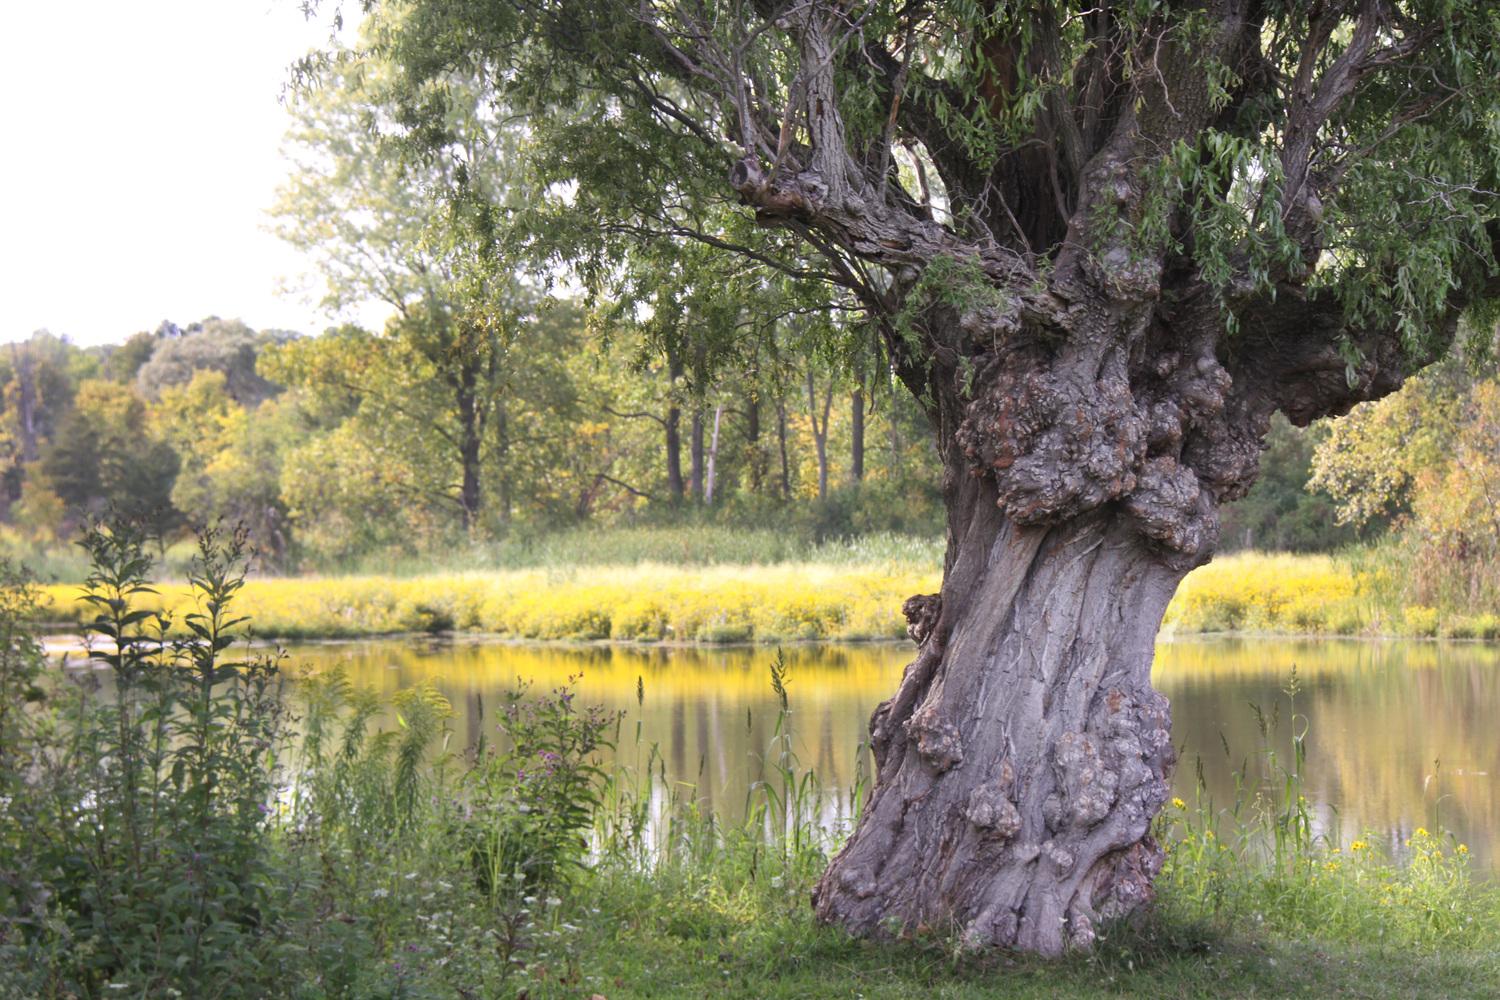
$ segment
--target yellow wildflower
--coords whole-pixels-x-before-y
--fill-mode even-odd
[[[1185,802],[1180,798],[1174,797],[1171,801],[1172,806],[1178,809],[1185,809]]]

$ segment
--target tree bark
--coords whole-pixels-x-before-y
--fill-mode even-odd
[[[886,933],[923,926],[956,928],[971,945],[999,944],[1052,955],[1094,941],[1098,920],[1129,911],[1148,897],[1163,854],[1149,834],[1151,820],[1168,796],[1174,760],[1167,700],[1149,685],[1154,638],[1162,616],[1186,568],[1166,566],[1127,514],[1099,510],[1059,525],[1021,526],[1000,511],[993,488],[972,479],[949,497],[950,557],[942,593],[908,600],[909,631],[921,644],[895,696],[877,708],[870,725],[878,782],[855,834],[815,889],[818,916],[860,933]]]
[[[705,432],[702,405],[694,407],[691,417],[690,444],[690,469],[689,494],[694,501],[702,502],[705,498],[704,492],[705,454]]]
[[[664,424],[668,490],[670,497],[675,501],[681,501],[685,495],[681,464],[680,419],[680,409],[676,406],[674,393],[676,380],[682,375],[682,366],[679,356],[674,352],[668,352],[669,403]]]
[[[712,504],[715,490],[716,468],[716,461],[719,445],[720,426],[723,410],[723,403],[716,405],[710,448],[708,452],[704,494],[704,504]]]
[[[851,461],[850,480],[856,483],[862,482],[864,473],[865,429],[865,403],[863,389],[857,387],[851,395]]]

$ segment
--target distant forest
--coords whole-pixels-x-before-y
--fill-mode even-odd
[[[186,536],[195,525],[220,518],[247,523],[269,569],[334,568],[370,551],[435,552],[454,545],[575,526],[694,521],[785,530],[820,540],[882,531],[930,536],[942,533],[939,469],[926,421],[909,396],[883,380],[824,370],[814,358],[777,358],[742,379],[697,380],[691,350],[656,361],[628,342],[589,332],[583,311],[568,302],[540,302],[518,321],[527,326],[524,357],[491,346],[473,351],[427,335],[431,317],[397,319],[380,335],[346,326],[312,337],[212,317],[183,327],[167,322],[115,345],[81,348],[44,330],[0,353],[4,512],[0,546],[19,559],[68,543],[82,517],[112,505],[147,512],[165,542]],[[1223,549],[1327,551],[1356,539],[1354,527],[1336,524],[1333,498],[1307,489],[1321,428],[1299,430],[1278,419],[1268,439],[1259,486],[1224,517]]]

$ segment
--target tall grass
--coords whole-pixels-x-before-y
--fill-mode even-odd
[[[1200,760],[1196,802],[1174,799],[1157,821],[1157,836],[1170,847],[1159,882],[1159,907],[1177,925],[1207,924],[1224,933],[1249,919],[1281,935],[1390,948],[1467,948],[1491,939],[1500,921],[1500,893],[1492,883],[1478,882],[1470,866],[1468,847],[1436,825],[1432,831],[1419,827],[1401,842],[1375,831],[1343,831],[1336,813],[1319,814],[1302,793],[1309,721],[1295,709],[1301,682],[1294,666],[1288,680],[1285,717],[1279,698],[1269,709],[1252,703],[1261,745],[1242,758],[1235,772],[1234,801],[1216,805],[1204,790]],[[1276,750],[1278,730],[1284,725],[1291,729],[1291,757],[1284,757]]]
[[[916,537],[884,532],[819,542],[785,530],[729,527],[707,524],[684,524],[667,527],[645,526],[585,527],[546,533],[516,532],[506,538],[437,552],[413,554],[387,550],[362,555],[347,563],[322,567],[328,576],[355,575],[406,577],[472,572],[579,567],[625,567],[647,564],[688,567],[733,566],[769,566],[798,563],[846,566],[897,565],[922,571],[940,569],[945,545],[941,537]]]
[[[1336,556],[1240,553],[1218,558],[1190,574],[1182,583],[1164,619],[1164,626],[1183,632],[1244,632],[1500,639],[1500,618],[1485,609],[1447,602],[1438,606],[1420,601],[1427,593],[1413,584],[1411,553],[1397,542],[1389,540],[1353,548]]]

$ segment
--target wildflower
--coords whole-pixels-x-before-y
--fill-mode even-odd
[[[1174,808],[1181,809],[1185,809],[1185,802],[1180,798],[1175,797],[1170,801]]]
[[[1351,851],[1358,851],[1368,849],[1368,844],[1361,840],[1354,840],[1350,846]]]
[[[1459,844],[1457,848],[1457,852],[1461,854],[1466,854],[1470,851],[1465,844]]]
[[[380,899],[387,898],[390,894],[388,889],[384,888],[377,888],[371,894],[373,899]]]
[[[1414,832],[1414,836],[1420,838],[1424,838],[1429,836],[1429,833],[1424,828],[1418,827]]]

